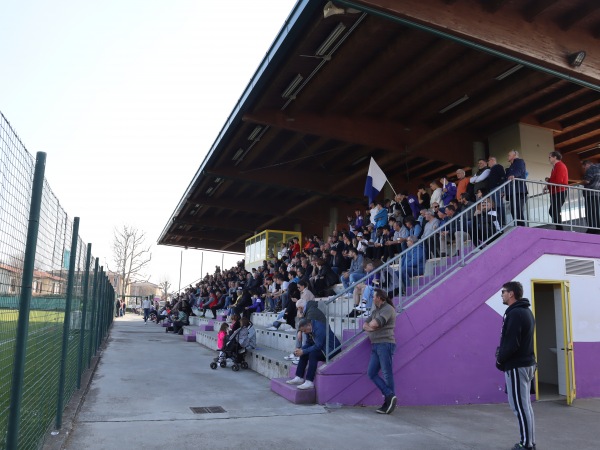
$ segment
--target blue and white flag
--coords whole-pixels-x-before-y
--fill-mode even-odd
[[[377,164],[373,158],[371,158],[364,192],[364,195],[368,197],[370,203],[374,200],[381,191],[383,187],[387,181],[387,177],[381,169]]]

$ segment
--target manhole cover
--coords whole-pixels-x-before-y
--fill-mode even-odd
[[[210,406],[206,407],[190,407],[190,408],[194,414],[207,414],[220,413],[224,413],[226,412],[223,407],[219,406]]]

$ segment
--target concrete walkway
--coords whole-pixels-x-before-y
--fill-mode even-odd
[[[74,419],[66,425],[58,436],[48,436],[45,448],[76,450],[153,449],[319,449],[352,449],[381,448],[442,450],[463,449],[509,449],[518,439],[517,423],[507,405],[488,405],[441,407],[400,407],[390,416],[377,415],[372,408],[350,407],[331,409],[315,405],[293,405],[270,391],[268,379],[250,371],[233,372],[230,368],[211,370],[208,365],[216,353],[193,343],[188,343],[152,323],[144,324],[140,316],[129,315],[115,321],[107,346],[102,354],[95,373]],[[600,449],[600,399],[577,401],[574,407],[566,407],[563,402],[541,402],[534,405],[537,424],[537,448],[541,450],[562,449]],[[194,414],[190,407],[222,406],[226,413]]]

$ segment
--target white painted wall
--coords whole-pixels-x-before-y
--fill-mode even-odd
[[[596,276],[565,275],[565,257],[558,255],[543,255],[520,274],[513,279],[522,283],[524,290],[524,297],[531,299],[531,279],[538,280],[569,281],[571,289],[571,299],[573,338],[574,342],[600,342],[600,259],[594,259]],[[501,288],[485,303],[496,311],[502,317],[507,306],[502,305],[501,295]]]

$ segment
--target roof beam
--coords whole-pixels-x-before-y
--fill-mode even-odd
[[[595,105],[600,104],[600,93],[590,91],[585,95],[562,104],[560,107],[538,115],[537,117],[540,123],[545,123],[555,121],[560,121],[563,117],[568,117],[573,114],[587,109]]]
[[[581,4],[565,15],[560,22],[560,26],[562,30],[567,31],[575,25],[593,13],[600,8],[600,4],[596,1],[597,2],[589,2]]]
[[[600,136],[595,136],[590,138],[570,144],[566,145],[561,144],[554,146],[564,154],[579,150],[584,150],[592,148],[600,143]]]
[[[532,23],[535,19],[537,17],[553,5],[559,1],[557,0],[535,0],[526,5],[522,12],[523,16],[527,22]]]
[[[355,144],[364,145],[392,150],[401,150],[406,144],[406,133],[402,124],[390,121],[373,120],[363,117],[324,116],[308,113],[294,113],[289,115],[277,110],[259,111],[243,115],[243,120],[246,121],[301,133],[323,136],[334,139]]]
[[[510,89],[500,89],[490,95],[477,97],[477,101],[465,108],[458,108],[456,113],[440,124],[433,129],[428,134],[424,135],[409,148],[409,151],[413,151],[451,131],[455,130],[491,111],[495,110],[504,104],[529,93],[534,89],[538,89],[543,88],[544,75],[533,72],[526,75],[520,80],[512,84]],[[546,80],[546,84],[551,84],[559,82],[557,79]]]
[[[593,122],[585,126],[580,127],[568,132],[562,133],[555,137],[555,145],[564,144],[574,141],[579,141],[583,140],[588,137],[595,136],[600,143],[600,121],[596,121],[598,122]]]
[[[482,10],[473,7],[471,2],[458,2],[450,7],[440,8],[436,2],[428,2],[420,0],[404,0],[400,2],[396,0],[340,0],[341,4],[353,7],[363,6],[372,10],[428,26],[442,32],[499,50],[509,55],[528,60],[545,67],[596,85],[600,84],[600,54],[591,51],[597,47],[596,39],[589,33],[583,33],[573,28],[573,33],[566,33],[555,23],[550,20],[536,21],[535,25],[522,20],[521,14],[517,11],[507,8],[495,14],[493,22],[489,20],[489,14]],[[583,65],[577,68],[569,66],[565,49],[586,50],[587,56]]]
[[[484,9],[489,12],[491,13],[495,13],[496,12],[502,8],[506,2],[506,0],[487,0],[484,4]]]
[[[561,122],[564,128],[565,129],[589,122],[597,120],[598,117],[600,117],[600,101],[595,106],[561,120]]]

